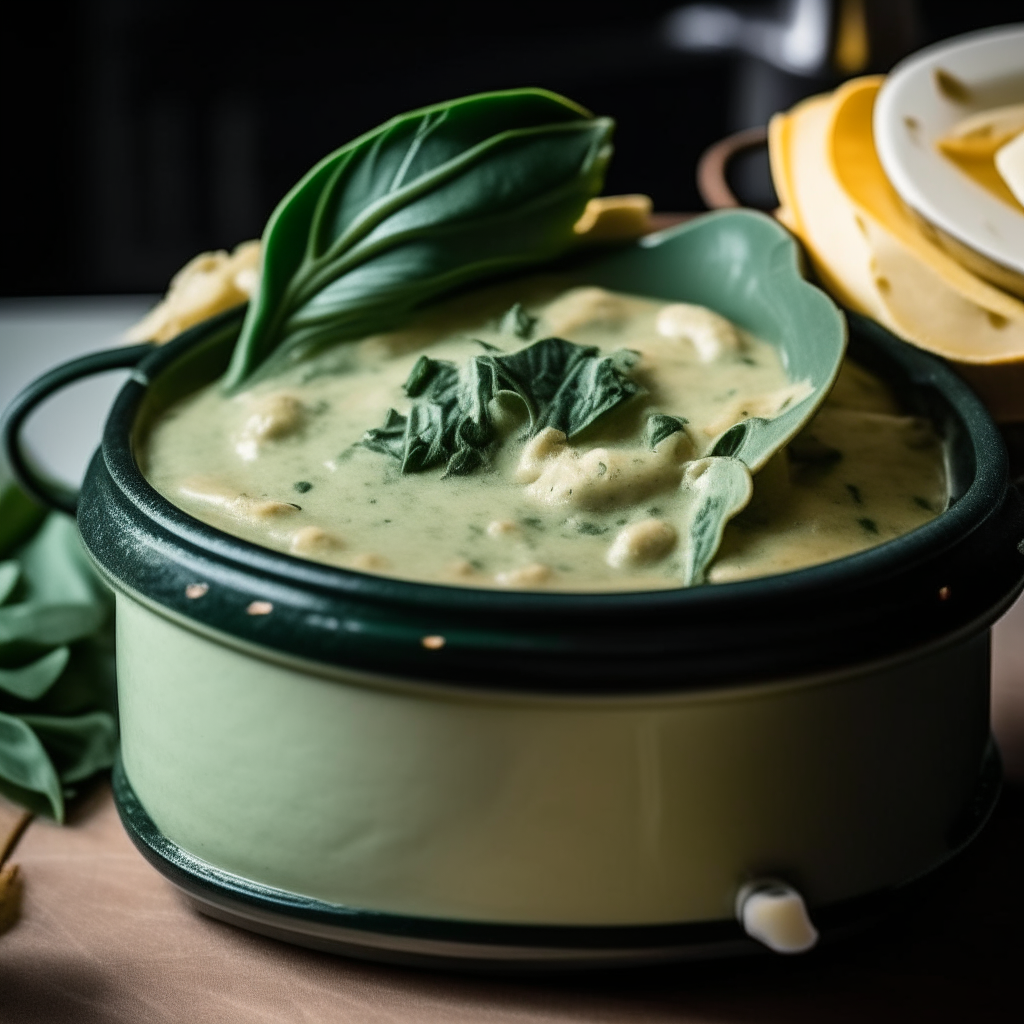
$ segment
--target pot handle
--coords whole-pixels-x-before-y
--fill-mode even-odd
[[[52,394],[81,379],[103,372],[136,367],[155,347],[149,342],[128,346],[121,346],[88,354],[60,365],[44,374],[28,385],[16,396],[5,411],[0,428],[0,444],[14,478],[26,493],[44,505],[74,516],[77,508],[78,492],[48,478],[31,465],[23,452],[20,435],[25,422],[36,407]]]
[[[709,209],[735,208],[743,205],[731,190],[726,178],[726,170],[730,161],[741,152],[767,144],[768,135],[766,126],[758,126],[737,132],[712,145],[702,154],[697,167],[697,186],[699,194]]]

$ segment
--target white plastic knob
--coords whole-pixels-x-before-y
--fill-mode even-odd
[[[797,890],[785,883],[770,878],[749,883],[743,887],[737,897],[736,908],[737,917],[748,935],[775,952],[782,954],[795,954],[808,951],[818,943],[819,934],[810,919],[804,900]]]

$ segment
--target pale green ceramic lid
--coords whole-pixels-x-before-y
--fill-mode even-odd
[[[789,441],[811,417],[835,381],[846,349],[847,334],[844,316],[826,294],[802,278],[799,249],[788,232],[768,216],[747,209],[711,213],[671,229],[640,239],[636,244],[588,265],[585,275],[588,282],[621,291],[707,306],[759,337],[777,346],[791,380],[808,380],[814,390],[808,398],[772,419],[752,418],[730,429],[719,440],[712,454],[731,455],[744,461],[753,472],[759,470],[771,455]]]

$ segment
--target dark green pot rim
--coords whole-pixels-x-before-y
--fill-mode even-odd
[[[409,916],[348,907],[278,889],[226,872],[196,857],[163,835],[137,796],[118,757],[113,770],[114,799],[122,822],[134,845],[160,873],[217,916],[279,938],[370,959],[426,966],[494,969],[503,965],[528,969],[621,966],[682,959],[765,952],[764,948],[749,938],[735,919],[652,925],[577,926],[494,923]],[[809,910],[824,942],[843,937],[881,919],[930,889],[984,828],[998,800],[1003,772],[996,747],[990,743],[972,796],[954,833],[948,837],[949,850],[943,859],[902,884]]]
[[[629,694],[700,689],[845,671],[896,658],[985,629],[1009,605],[1024,581],[1024,503],[1008,481],[1006,453],[1000,434],[977,397],[943,362],[901,342],[875,323],[850,314],[850,355],[886,378],[911,410],[930,417],[945,438],[952,481],[952,505],[936,519],[908,535],[831,563],[773,577],[680,590],[616,594],[547,594],[481,590],[406,582],[320,565],[254,545],[208,526],[175,507],[148,485],[131,449],[136,421],[154,382],[204,353],[226,352],[244,314],[238,309],[205,322],[145,356],[116,399],[80,496],[78,519],[84,542],[110,583],[179,621],[237,644],[316,665],[475,688],[573,694]],[[796,246],[779,225],[751,213],[746,229],[766,233],[796,266]],[[252,601],[271,602],[272,614],[248,614]],[[425,637],[444,637],[444,646],[424,646]]]

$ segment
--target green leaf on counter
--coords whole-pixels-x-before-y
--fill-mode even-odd
[[[748,467],[740,460],[729,457],[708,457],[688,464],[683,486],[692,492],[691,509],[684,534],[687,538],[684,563],[683,586],[693,586],[704,582],[706,569],[718,551],[726,524],[749,503],[753,490],[753,481]]]
[[[10,479],[9,472],[4,462],[0,459],[0,559],[7,558],[18,545],[27,539],[43,520],[47,511],[30,498]]]
[[[53,512],[22,546],[13,548],[11,561],[0,564],[0,585],[8,602],[0,605],[0,793],[37,812],[62,820],[68,787],[112,764],[116,742],[115,693],[109,595],[96,578],[81,547],[73,519]]]
[[[689,422],[686,418],[663,414],[655,413],[648,418],[645,428],[644,442],[647,447],[653,450],[666,438],[685,429],[685,425]]]
[[[472,281],[551,260],[574,244],[573,228],[588,201],[599,192],[610,155],[613,123],[555,94],[539,89],[520,89],[466,97],[401,115],[327,156],[296,185],[273,212],[264,233],[261,279],[250,306],[224,382],[229,390],[283,368],[329,344],[387,329],[428,301]]]
[[[36,534],[18,553],[19,574],[25,591],[24,600],[0,607],[0,645],[18,641],[41,645],[61,645],[89,636],[101,626],[108,616],[108,603],[82,552],[74,521],[63,515],[50,515]]]
[[[41,645],[62,645],[89,635],[102,625],[107,616],[106,609],[94,604],[53,605],[29,601],[22,603],[0,608],[0,645],[17,641]]]
[[[60,514],[49,516],[34,536],[18,553],[23,581],[27,588],[29,601],[50,605],[83,605],[106,609],[110,595],[99,582],[79,542],[76,524],[70,517]]]
[[[0,712],[0,791],[20,803],[28,804],[31,810],[39,810],[39,803],[31,797],[41,797],[45,802],[45,808],[57,820],[63,820],[64,805],[61,782],[43,744],[29,725],[17,717]]]
[[[22,720],[33,729],[43,742],[48,754],[58,770],[61,781],[65,785],[80,782],[112,764],[116,753],[117,731],[113,716],[101,711],[92,711],[75,716],[23,715]]]
[[[0,669],[0,690],[25,701],[34,701],[43,696],[63,673],[67,665],[70,654],[68,647],[62,646],[29,664],[17,669]]]
[[[21,572],[20,567],[17,562],[13,560],[0,562],[0,606],[4,603],[14,590],[20,580]]]
[[[597,347],[582,346],[557,338],[547,338],[512,354],[473,356],[462,373],[454,363],[420,356],[403,387],[414,401],[407,416],[390,409],[382,426],[365,432],[361,445],[400,460],[403,473],[417,472],[445,465],[445,475],[464,475],[484,466],[487,460],[487,450],[496,436],[489,403],[499,396],[521,402],[528,414],[530,437],[551,426],[572,438],[620,404],[643,390],[625,374],[637,357],[626,350],[602,358]]]

